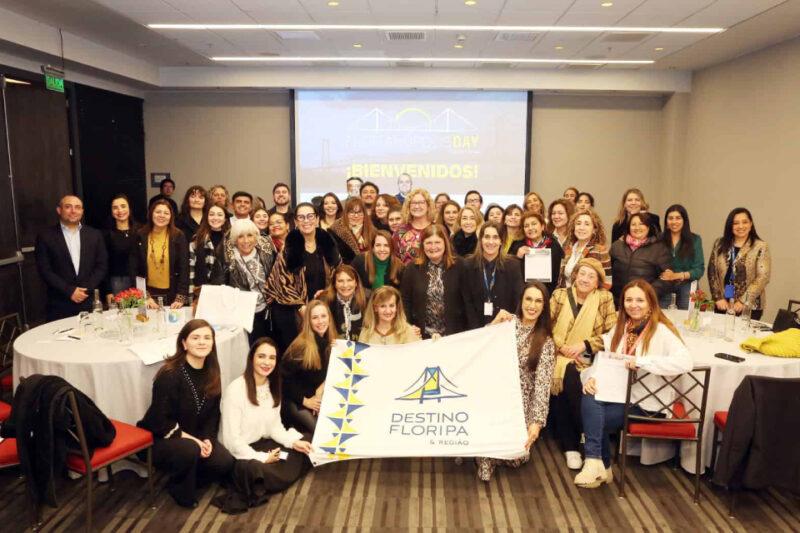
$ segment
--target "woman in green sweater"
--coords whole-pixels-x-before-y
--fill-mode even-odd
[[[361,283],[369,296],[370,292],[386,285],[399,288],[403,266],[402,262],[398,259],[394,249],[394,244],[390,233],[384,230],[377,230],[375,234],[371,250],[356,256],[351,265],[358,273]]]
[[[691,232],[688,214],[685,208],[679,204],[674,204],[667,209],[664,218],[664,224],[665,230],[662,235],[663,240],[672,255],[672,267],[661,273],[660,279],[671,283],[671,288],[661,296],[660,306],[667,309],[671,302],[672,294],[676,294],[676,302],[679,309],[688,309],[690,301],[690,293],[692,282],[700,279],[704,271],[704,261],[701,236]]]

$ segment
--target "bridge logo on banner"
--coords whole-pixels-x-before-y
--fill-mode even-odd
[[[509,322],[432,340],[426,340],[404,345],[370,345],[339,339],[332,345],[320,412],[313,440],[312,462],[316,465],[338,460],[380,457],[425,457],[444,456],[514,458],[525,452],[526,431],[519,380],[519,359],[516,348],[515,324]]]
[[[445,376],[440,367],[436,367],[426,367],[423,372],[419,377],[405,392],[405,394],[395,399],[398,400],[410,400],[422,403],[429,400],[436,400],[441,403],[442,399],[467,397],[466,395],[450,389],[447,385],[453,388],[457,386]]]

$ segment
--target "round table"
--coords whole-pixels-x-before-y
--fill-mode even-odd
[[[711,466],[711,452],[714,428],[713,417],[715,411],[728,411],[734,393],[744,377],[748,375],[784,378],[800,378],[800,358],[787,358],[767,356],[757,353],[747,353],[740,348],[740,344],[748,335],[738,331],[734,341],[727,341],[716,335],[709,335],[686,332],[682,325],[687,311],[672,311],[668,313],[678,327],[697,367],[710,366],[710,378],[703,434],[702,463],[705,468]],[[642,442],[641,453],[642,464],[653,464],[674,457],[675,445],[671,442],[646,439]],[[696,446],[691,442],[682,442],[681,447],[681,465],[685,470],[694,473]],[[712,330],[719,332],[724,329],[725,315],[712,315]],[[714,357],[719,352],[743,357],[745,361],[738,363]],[[759,332],[755,336],[761,337],[771,334],[771,332]],[[701,398],[698,394],[691,400],[699,402]],[[689,378],[683,382],[688,386]]]
[[[25,332],[14,343],[13,378],[15,390],[20,378],[36,374],[60,376],[90,397],[108,417],[134,425],[143,416],[151,402],[153,380],[162,363],[146,365],[125,345],[116,340],[108,340],[98,337],[82,340],[65,339],[63,334],[56,333],[75,326],[77,321],[75,316],[42,325]],[[221,373],[222,388],[244,372],[249,347],[247,334],[240,328],[226,328],[216,329],[216,344]],[[151,339],[154,334],[146,332],[133,341]],[[176,339],[179,326],[170,330],[171,338]]]

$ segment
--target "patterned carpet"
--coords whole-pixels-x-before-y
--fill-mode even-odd
[[[453,459],[406,459],[354,461],[318,467],[284,494],[273,496],[267,504],[235,517],[220,513],[210,502],[218,489],[208,489],[194,511],[176,507],[164,490],[165,477],[157,475],[155,507],[148,506],[146,482],[128,471],[116,474],[113,493],[105,483],[95,490],[95,529],[105,531],[176,533],[226,531],[353,531],[372,530],[389,531],[424,530],[478,531],[495,530],[532,531],[800,531],[800,498],[772,491],[745,492],[737,499],[736,518],[728,517],[726,493],[703,482],[701,504],[697,506],[692,503],[692,477],[666,464],[647,467],[632,459],[628,470],[627,499],[618,499],[616,487],[605,486],[595,490],[577,489],[572,482],[574,473],[568,470],[554,441],[546,436],[535,446],[531,461],[518,470],[499,468],[490,484],[477,481],[472,460],[458,466]],[[0,471],[0,530],[7,533],[30,530],[31,516],[18,469]],[[60,491],[60,509],[46,509],[41,531],[78,531],[84,529],[84,483],[70,480]]]

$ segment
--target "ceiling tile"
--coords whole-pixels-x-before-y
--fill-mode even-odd
[[[677,26],[700,26],[729,27],[739,22],[755,15],[783,2],[782,0],[718,0],[718,1],[685,20]]]
[[[718,0],[647,0],[620,21],[620,25],[631,26],[645,26],[666,27],[675,25]]]

